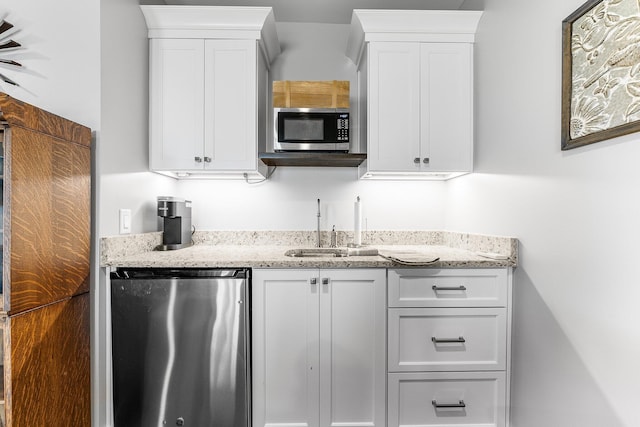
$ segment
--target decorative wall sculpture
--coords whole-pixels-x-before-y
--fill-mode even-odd
[[[5,56],[6,52],[11,52],[16,49],[21,47],[21,44],[9,38],[9,33],[6,33],[14,27],[12,24],[4,20],[0,20],[0,66],[3,68],[11,68],[22,67],[22,65],[14,60]],[[5,75],[0,71],[0,80],[11,85],[18,86],[18,83]]]
[[[565,150],[627,134],[640,130],[640,2],[636,0],[590,0],[563,21],[562,117],[562,141],[561,148]]]

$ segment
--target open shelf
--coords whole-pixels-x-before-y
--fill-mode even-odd
[[[318,167],[358,167],[366,158],[366,154],[352,153],[320,152],[280,152],[276,153],[262,152],[259,155],[259,159],[268,166],[285,166]]]

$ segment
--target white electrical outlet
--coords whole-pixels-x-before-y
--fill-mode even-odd
[[[131,209],[119,209],[119,234],[131,234]]]

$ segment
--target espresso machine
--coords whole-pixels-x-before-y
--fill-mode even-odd
[[[157,214],[162,220],[163,241],[162,245],[159,245],[155,248],[162,251],[179,249],[188,247],[192,245],[191,202],[187,200],[175,197],[159,196],[157,199]]]

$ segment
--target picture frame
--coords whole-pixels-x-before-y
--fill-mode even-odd
[[[640,3],[636,0],[588,0],[562,22],[562,102],[561,125],[561,150],[567,150],[624,135],[640,131]]]

